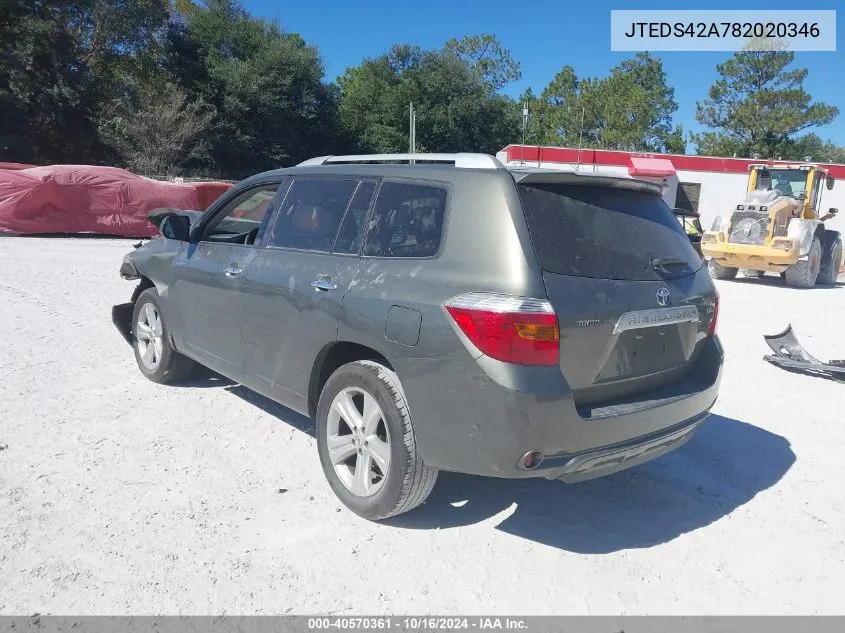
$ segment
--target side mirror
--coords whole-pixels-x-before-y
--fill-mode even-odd
[[[835,180],[833,176],[828,175],[826,178],[826,187],[828,190],[832,190],[834,188]]]
[[[838,209],[836,208],[831,208],[827,211],[830,216],[834,216],[838,214]]]
[[[164,219],[160,228],[162,235],[166,238],[187,242],[189,240],[190,228],[190,219],[181,215],[170,215]]]

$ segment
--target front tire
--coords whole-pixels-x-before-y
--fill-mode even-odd
[[[139,295],[133,311],[132,340],[137,364],[143,375],[153,382],[164,384],[184,379],[192,373],[195,367],[195,362],[178,353],[171,347],[169,333],[161,308],[159,296],[155,288],[148,288]]]
[[[395,373],[381,364],[371,361],[358,361],[341,366],[327,381],[320,396],[316,417],[316,435],[320,460],[325,475],[334,493],[350,510],[367,519],[380,520],[410,511],[424,502],[432,491],[439,471],[425,465],[417,453],[414,430],[404,392]]]
[[[708,269],[712,278],[723,280],[733,279],[736,278],[738,272],[738,268],[726,267],[719,264],[714,260],[710,259],[708,263]]]
[[[790,287],[806,289],[812,288],[816,283],[819,275],[821,259],[821,244],[818,237],[814,237],[808,256],[807,261],[799,261],[786,269],[785,279],[786,285]]]
[[[836,239],[828,248],[816,283],[823,285],[835,285],[837,281],[842,264],[843,254],[843,245],[841,239]]]

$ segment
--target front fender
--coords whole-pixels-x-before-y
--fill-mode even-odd
[[[130,280],[139,280],[156,288],[162,303],[162,309],[167,312],[173,273],[173,260],[187,247],[185,243],[165,238],[156,238],[124,256],[120,269],[120,274],[122,278]]]
[[[799,245],[798,254],[800,258],[807,257],[811,247],[819,221],[814,219],[792,218],[789,223],[787,231],[787,237],[798,240]]]

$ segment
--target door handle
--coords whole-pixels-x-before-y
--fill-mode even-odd
[[[324,276],[320,276],[310,283],[312,287],[319,291],[328,291],[337,289],[337,284],[331,281],[330,277]]]
[[[224,273],[226,276],[231,278],[238,277],[243,273],[242,269],[236,265],[233,264],[224,269]]]

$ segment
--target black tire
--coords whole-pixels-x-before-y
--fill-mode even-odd
[[[766,271],[762,271],[750,269],[740,269],[743,276],[749,278],[762,278]]]
[[[438,471],[425,465],[417,453],[413,425],[404,392],[395,373],[381,364],[371,361],[357,361],[345,365],[336,370],[327,381],[321,393],[316,414],[316,434],[319,456],[324,473],[334,493],[353,512],[369,520],[379,520],[407,512],[422,504],[429,496],[436,482]],[[373,397],[381,410],[381,419],[387,430],[390,463],[379,489],[368,497],[355,494],[340,478],[329,456],[328,437],[329,412],[336,397],[349,388],[366,392]],[[353,453],[349,459],[355,459],[359,458]],[[363,414],[363,404],[359,410]]]
[[[711,277],[716,279],[725,280],[736,278],[739,268],[725,267],[719,264],[714,260],[710,259],[708,263],[708,269]]]
[[[814,237],[808,256],[807,261],[800,261],[787,268],[785,276],[785,281],[787,286],[797,288],[808,289],[814,287],[817,281],[820,269],[821,257],[821,244],[818,237]]]
[[[169,331],[161,309],[159,297],[155,288],[149,288],[140,293],[134,307],[132,323],[132,338],[133,348],[137,364],[142,374],[151,381],[162,384],[171,383],[186,378],[192,373],[196,366],[194,361],[176,352],[170,345]],[[147,312],[147,306],[151,306],[159,316],[161,331],[161,354],[154,366],[150,366],[143,357],[141,349],[143,341],[139,339],[139,319],[144,319]]]
[[[828,246],[825,252],[817,281],[817,284],[831,286],[836,284],[842,264],[843,254],[843,247],[842,240],[838,238]]]

